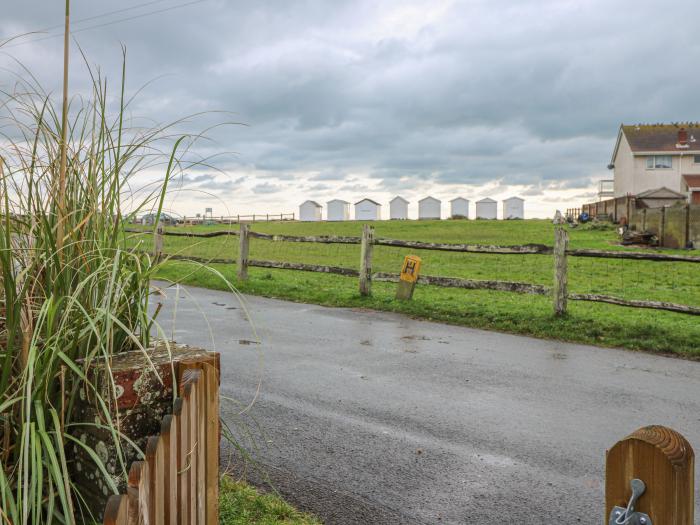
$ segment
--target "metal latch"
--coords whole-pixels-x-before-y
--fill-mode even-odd
[[[609,525],[653,525],[652,521],[648,515],[634,510],[636,502],[642,495],[646,489],[645,483],[639,479],[632,479],[630,484],[632,490],[632,494],[626,508],[616,506],[612,510],[609,519]]]

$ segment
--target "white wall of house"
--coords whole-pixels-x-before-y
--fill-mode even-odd
[[[313,201],[308,200],[300,205],[299,210],[299,221],[320,221],[322,217],[321,215],[322,211],[322,207],[318,204]]]
[[[355,220],[380,220],[381,216],[381,205],[369,199],[363,199],[355,204]]]
[[[469,218],[469,200],[461,197],[456,198],[451,200],[450,203],[450,216],[453,218],[458,217]]]
[[[334,199],[327,202],[327,221],[345,221],[350,219],[350,203],[346,201],[338,199]]]
[[[409,202],[405,199],[399,196],[397,196],[390,201],[390,219],[408,219],[408,206]]]
[[[502,215],[503,219],[524,219],[524,199],[517,197],[511,197],[502,201]]]
[[[490,198],[485,198],[476,202],[476,219],[497,219],[497,201]]]
[[[419,206],[419,219],[441,219],[441,201],[435,198],[431,197],[427,197],[422,199],[418,202]]]
[[[647,169],[647,154],[638,154],[634,155],[624,134],[622,134],[619,147],[614,160],[614,193],[617,198],[628,194],[635,195],[650,190],[665,187],[678,192],[684,192],[685,188],[681,175],[689,175],[700,174],[700,162],[695,162],[696,154],[681,152],[657,152],[661,155],[670,155],[672,162],[671,168],[665,169]]]

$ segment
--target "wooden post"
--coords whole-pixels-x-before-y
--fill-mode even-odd
[[[164,227],[162,221],[159,221],[154,234],[154,251],[153,253],[154,259],[157,263],[161,259],[163,251],[163,247]]]
[[[371,295],[372,256],[374,240],[374,229],[370,226],[366,224],[363,227],[361,243],[361,253],[359,283],[359,291],[362,296],[367,296]]]
[[[240,223],[239,245],[239,249],[237,261],[237,279],[243,281],[248,279],[248,267],[249,245],[249,231],[250,227],[248,223]]]
[[[632,492],[630,484],[632,479],[638,479],[645,483],[646,488],[635,504],[635,511],[646,514],[654,525],[694,525],[694,452],[687,440],[677,432],[664,426],[649,426],[640,429],[615,444],[606,454],[605,505],[604,523],[608,524],[611,513],[615,507],[626,508]]]
[[[659,238],[659,247],[663,247],[665,242],[666,218],[666,212],[667,206],[662,206],[660,210],[660,215]]]
[[[404,259],[397,288],[396,299],[401,300],[411,300],[420,271],[421,260],[418,256],[407,255]]]
[[[553,297],[554,315],[561,316],[566,314],[567,306],[568,283],[567,282],[567,259],[566,252],[568,245],[568,233],[562,226],[556,226],[555,231],[554,256],[554,265],[555,273],[554,278]]]

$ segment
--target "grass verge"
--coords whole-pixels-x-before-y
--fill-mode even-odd
[[[668,312],[627,308],[612,305],[569,302],[569,314],[563,318],[555,318],[552,313],[551,298],[481,290],[466,290],[418,286],[412,302],[395,301],[394,297],[396,285],[391,283],[374,283],[372,297],[360,297],[356,279],[331,275],[284,270],[272,270],[249,268],[249,281],[237,283],[237,288],[244,293],[328,306],[356,307],[403,313],[419,318],[465,326],[565,341],[681,355],[690,358],[700,358],[700,324],[696,317]],[[224,289],[221,279],[204,270],[196,270],[192,264],[180,262],[168,262],[161,267],[157,277],[212,289]],[[226,277],[235,282],[235,265],[212,265]]]
[[[321,525],[320,521],[312,516],[298,511],[275,494],[261,494],[254,488],[244,482],[236,481],[225,475],[221,480],[220,503],[220,514],[219,521],[220,525]]]

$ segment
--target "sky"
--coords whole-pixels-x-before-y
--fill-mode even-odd
[[[526,217],[543,217],[594,199],[597,181],[612,177],[607,169],[620,123],[689,121],[700,119],[696,105],[699,86],[700,40],[696,37],[700,1],[678,0],[671,7],[655,0],[468,0],[294,1],[276,0],[126,0],[118,4],[101,0],[72,0],[73,38],[70,74],[72,93],[86,91],[90,81],[79,49],[116,84],[121,70],[121,45],[127,48],[127,89],[130,95],[140,90],[131,109],[132,116],[163,123],[191,114],[207,111],[204,124],[236,122],[209,131],[210,140],[199,145],[202,155],[216,155],[209,166],[189,169],[167,207],[188,216],[212,207],[215,215],[294,212],[305,198],[324,203],[337,197],[352,202],[368,197],[383,203],[383,217],[388,218],[388,201],[397,194],[410,200],[409,216],[417,216],[417,200],[429,195],[443,200],[443,216],[449,213],[447,201],[459,195],[470,199],[524,197]],[[35,74],[49,92],[61,93],[63,8],[61,0],[4,1],[0,39],[31,32],[0,49],[0,88],[9,89],[18,60]]]

